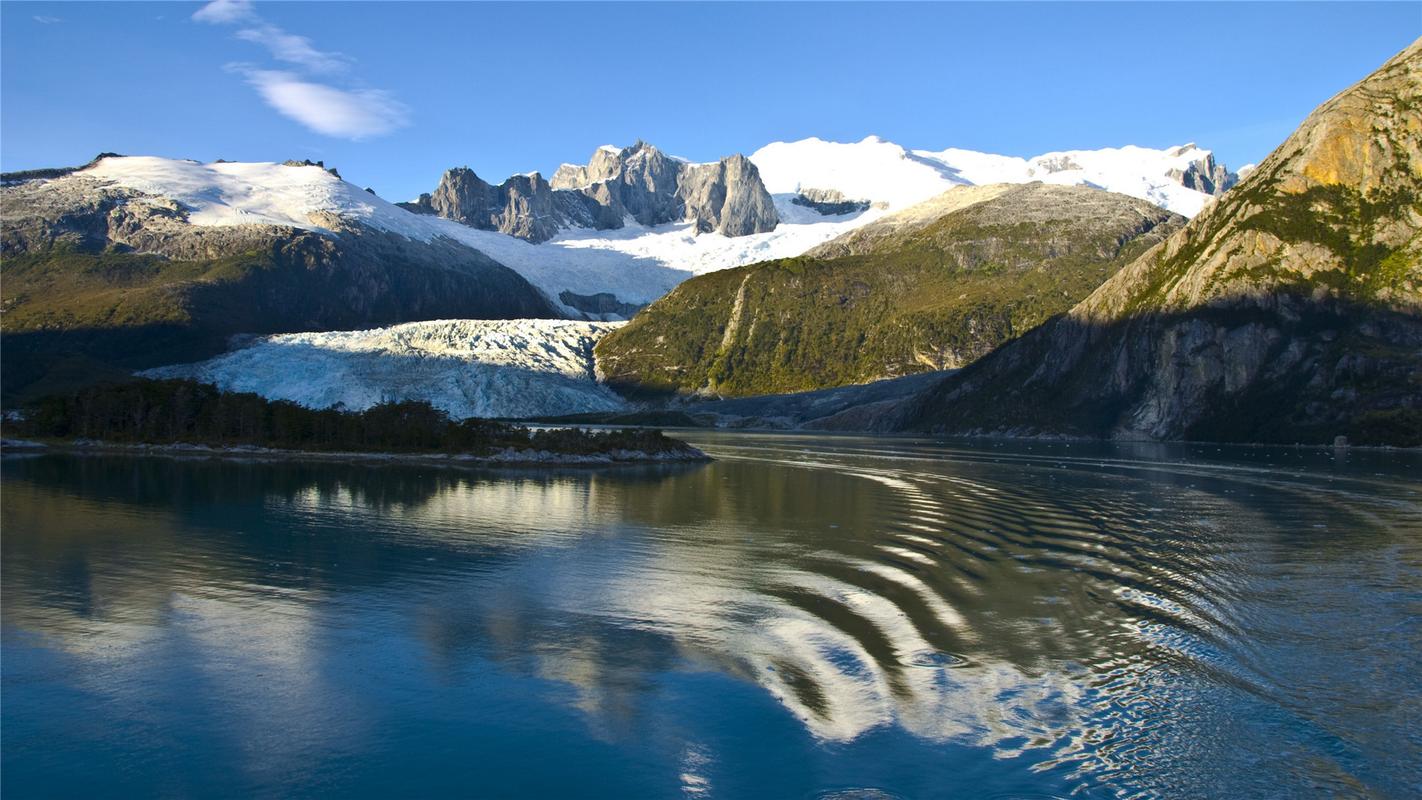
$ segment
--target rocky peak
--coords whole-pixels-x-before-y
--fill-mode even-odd
[[[760,179],[758,170],[745,156],[735,155],[710,164],[692,165],[669,156],[656,147],[640,139],[628,147],[603,146],[594,151],[586,165],[562,164],[549,182],[518,175],[498,187],[497,197],[491,197],[486,183],[452,169],[440,186],[450,183],[466,187],[460,192],[437,190],[427,203],[423,199],[407,206],[416,212],[435,213],[481,228],[506,232],[535,242],[547,240],[561,227],[620,228],[627,215],[646,227],[683,220],[695,221],[698,232],[719,232],[733,237],[772,230],[779,221],[772,201]],[[543,214],[537,219],[521,219],[522,214]]]
[[[1231,172],[1222,164],[1217,164],[1211,152],[1205,150],[1203,157],[1192,161],[1185,169],[1172,169],[1166,175],[1172,179],[1177,181],[1184,187],[1215,196],[1219,196],[1238,182],[1240,176]],[[1170,155],[1181,156],[1195,149],[1196,145],[1191,143],[1170,151]]]
[[[553,192],[549,183],[536,172],[512,176],[497,186],[491,185],[466,166],[447,170],[434,194],[422,194],[415,203],[403,203],[399,205],[417,213],[432,213],[484,230],[494,230],[534,242],[545,241],[555,235],[559,227]]]
[[[717,232],[729,236],[740,236],[774,229],[779,220],[772,199],[760,179],[757,167],[744,155],[734,155],[709,164],[688,165],[684,168],[677,194],[685,209],[685,218],[695,221],[698,232]]]

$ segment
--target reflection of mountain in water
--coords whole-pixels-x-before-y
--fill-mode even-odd
[[[359,467],[49,456],[6,461],[4,624],[52,637],[77,657],[121,662],[126,648],[153,647],[162,626],[182,626],[212,657],[207,679],[241,683],[253,669],[319,719],[321,631],[351,617],[423,641],[428,670],[452,676],[478,660],[564,685],[599,739],[638,736],[659,674],[688,667],[727,674],[763,687],[821,741],[847,741],[893,726],[925,739],[992,748],[1004,758],[1039,748],[1049,763],[1079,762],[1092,773],[1127,773],[1211,712],[1174,699],[1225,687],[1309,715],[1261,646],[1262,632],[1297,623],[1278,598],[1294,590],[1269,565],[1295,557],[1306,539],[1310,563],[1365,559],[1379,537],[1416,522],[1418,505],[1405,486],[1366,475],[1317,477],[1273,463],[1216,465],[1170,463],[1163,451],[1126,458],[1106,448],[1074,456],[1070,449],[947,451],[906,440],[889,444],[846,439],[826,445],[792,437],[766,443],[732,439],[712,445],[720,461],[700,468],[471,474],[416,467]],[[1203,744],[1201,760],[1225,744]]]

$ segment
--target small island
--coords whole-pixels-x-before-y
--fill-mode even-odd
[[[135,380],[87,388],[71,394],[47,396],[6,420],[10,432],[32,445],[196,454],[362,460],[410,460],[499,465],[539,464],[586,465],[708,461],[702,451],[653,429],[631,428],[597,430],[578,427],[533,428],[513,423],[476,418],[457,420],[425,401],[388,402],[363,411],[307,408],[287,401],[272,401],[251,393],[225,392],[211,385],[184,380]]]

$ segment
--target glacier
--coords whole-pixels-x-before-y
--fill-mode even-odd
[[[626,401],[596,379],[592,349],[598,340],[622,323],[535,319],[514,320],[447,320],[418,322],[368,330],[282,334],[255,338],[234,350],[204,362],[162,367],[140,373],[143,377],[192,379],[230,391],[255,393],[272,400],[286,400],[311,408],[366,409],[386,401],[425,400],[456,418],[522,418],[625,409]]]

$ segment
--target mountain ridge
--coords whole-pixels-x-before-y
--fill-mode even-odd
[[[1238,185],[1177,233],[1108,280],[1075,308],[976,363],[893,413],[903,416],[888,426],[962,433],[1055,433],[1122,438],[1327,442],[1340,435],[1368,443],[1422,444],[1422,114],[1422,43],[1421,38],[1367,77],[1327,101]]]
[[[691,221],[699,233],[715,232],[734,237],[772,231],[780,220],[754,164],[742,155],[729,156],[708,164],[690,164],[670,157],[640,139],[634,145],[616,150],[602,147],[595,151],[586,166],[563,164],[549,182],[536,172],[513,176],[496,186],[490,185],[465,166],[447,171],[433,194],[422,194],[415,202],[397,204],[416,213],[434,214],[482,229],[502,232],[535,243],[545,242],[565,228],[619,229],[627,216],[648,227],[679,221]]]

